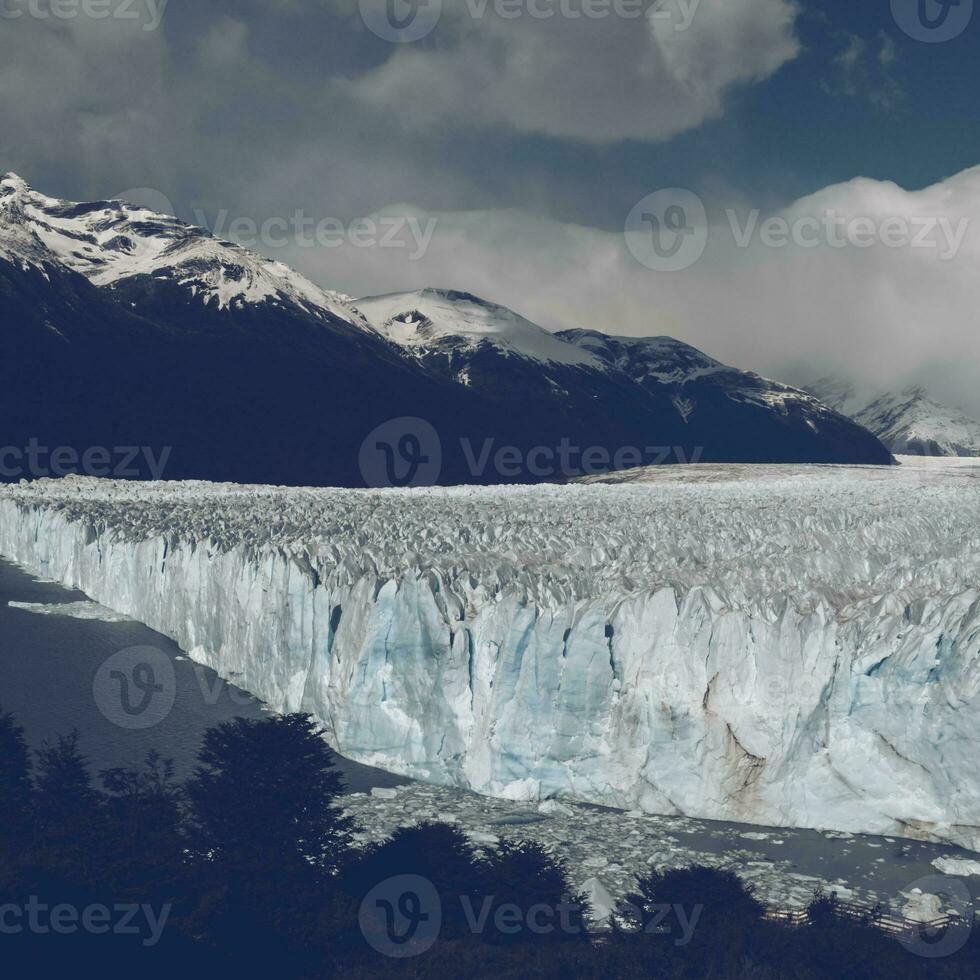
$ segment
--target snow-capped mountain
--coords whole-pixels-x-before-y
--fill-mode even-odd
[[[806,386],[809,390],[826,404],[851,417],[873,433],[896,454],[936,456],[980,456],[980,422],[958,409],[938,402],[921,386],[913,385],[896,392],[864,391],[854,382],[844,378],[827,376]]]
[[[593,355],[597,361],[621,371],[637,383],[649,387],[664,384],[683,384],[700,378],[732,370],[691,346],[669,337],[655,337],[643,338],[611,336],[597,331],[580,329],[561,332],[558,336],[566,342]]]
[[[446,415],[446,436],[458,438],[462,426],[486,427],[494,412],[461,388],[437,384],[420,368],[372,330],[340,294],[321,289],[283,266],[174,219],[120,203],[73,204],[37,194],[21,179],[9,174],[0,179],[0,412],[5,428],[3,445],[73,448],[80,454],[91,447],[151,446],[170,450],[167,478],[255,479],[259,482],[356,485],[362,481],[357,455],[366,433],[392,417]],[[463,478],[462,468],[447,462],[449,477]],[[15,478],[16,467],[2,478]]]
[[[390,340],[422,359],[449,358],[461,351],[475,352],[485,345],[505,355],[528,358],[547,364],[599,367],[599,361],[587,352],[570,345],[509,309],[463,292],[429,288],[416,291],[365,298],[357,301],[357,305],[371,325]]]
[[[355,301],[373,328],[431,371],[445,379],[517,405],[546,401],[586,418],[606,412],[640,427],[630,446],[695,446],[699,459],[758,461],[890,461],[868,434],[807,393],[722,364],[693,347],[668,337],[638,338],[612,336],[592,330],[571,330],[553,334],[510,310],[466,293],[430,289]]]
[[[585,331],[552,334],[508,309],[462,292],[430,290],[353,301],[239,245],[217,239],[205,229],[123,202],[75,203],[41,195],[9,173],[0,179],[0,412],[8,429],[7,443],[75,447],[137,445],[172,447],[167,477],[259,482],[362,485],[360,451],[368,435],[391,419],[421,419],[437,433],[441,482],[530,482],[582,474],[581,466],[535,468],[528,464],[535,450],[566,446],[597,451],[592,468],[615,467],[618,452],[630,450],[622,465],[663,460],[889,463],[889,452],[864,429],[798,392],[720,364],[700,352],[665,338],[634,342]],[[506,469],[497,462],[500,449],[508,452]]]
[[[594,331],[572,330],[558,334],[562,339],[594,354],[607,365],[625,374],[635,383],[647,390],[669,390],[675,405],[685,405],[682,415],[689,420],[698,409],[697,399],[719,394],[737,405],[752,405],[776,412],[785,418],[797,417],[815,432],[840,426],[839,412],[805,391],[763,377],[757,374],[733,368],[713,359],[694,347],[669,337],[616,337]]]
[[[7,242],[0,241],[0,256],[41,267],[55,261],[84,276],[97,287],[116,287],[145,279],[164,280],[175,283],[204,306],[214,305],[218,309],[266,303],[283,308],[292,306],[323,320],[332,315],[360,328],[364,323],[344,295],[318,287],[282,263],[271,261],[234,243],[216,239],[209,231],[122,201],[107,201],[81,204],[50,198],[35,191],[18,175],[7,174],[0,178],[0,227],[11,232]]]

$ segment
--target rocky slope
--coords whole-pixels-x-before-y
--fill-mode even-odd
[[[891,455],[869,432],[801,395],[772,397],[774,384],[728,369],[717,376],[659,384],[641,381],[576,341],[551,334],[510,311],[466,294],[435,290],[365,301],[361,311],[347,296],[321,288],[284,266],[174,218],[120,202],[73,203],[41,195],[12,173],[0,178],[0,411],[7,425],[4,447],[67,447],[80,457],[90,448],[147,447],[168,460],[165,477],[285,484],[364,486],[378,474],[367,473],[363,454],[407,447],[438,463],[423,471],[424,483],[532,483],[653,461],[718,460],[889,463]],[[0,479],[47,475],[0,464]],[[555,459],[566,445],[575,449],[572,460]],[[393,420],[395,432],[377,430]]]

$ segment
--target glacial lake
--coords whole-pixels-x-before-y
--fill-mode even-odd
[[[104,769],[139,765],[153,748],[174,761],[177,777],[184,778],[193,771],[203,735],[208,728],[235,717],[260,718],[269,717],[261,701],[219,678],[212,670],[190,661],[173,641],[137,622],[126,620],[117,622],[44,614],[8,605],[12,602],[48,607],[88,601],[86,596],[52,583],[37,580],[13,564],[0,559],[0,706],[15,716],[32,748],[77,729],[83,750],[95,774]],[[139,707],[145,694],[139,690],[122,691],[120,677],[113,677],[113,657],[125,661],[127,650],[148,650],[156,672],[144,681],[162,705],[154,717],[152,701],[144,717],[124,711],[122,697],[128,698],[131,710]],[[405,783],[402,778],[338,757],[337,763],[351,792]]]

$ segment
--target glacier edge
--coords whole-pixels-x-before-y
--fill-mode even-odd
[[[917,837],[980,848],[980,542],[980,486],[969,471],[883,474],[837,467],[757,468],[692,467],[689,479],[671,473],[643,485],[404,491],[278,490],[190,484],[124,484],[78,479],[0,488],[0,554],[172,637],[188,654],[283,711],[307,710],[322,722],[334,747],[350,758],[421,779],[512,799],[566,797],[630,809],[754,823]]]

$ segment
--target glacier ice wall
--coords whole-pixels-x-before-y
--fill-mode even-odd
[[[980,846],[980,467],[934,464],[896,468],[695,466],[641,473],[603,485],[362,491],[281,489],[201,484],[130,484],[80,478],[0,488],[0,553],[173,637],[190,655],[282,710],[308,710],[322,722],[334,747],[354,759],[419,778],[514,799],[563,796],[622,807],[738,821],[912,836]]]

